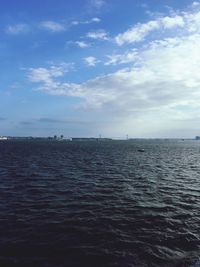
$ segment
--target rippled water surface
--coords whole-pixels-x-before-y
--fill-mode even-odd
[[[200,254],[200,141],[181,141],[137,140],[135,141],[83,142],[36,142],[10,141],[0,142],[0,266],[5,267],[25,266],[30,267],[57,267],[70,266],[105,267],[109,266],[132,267],[199,267],[198,258]],[[146,149],[143,153],[137,150]]]

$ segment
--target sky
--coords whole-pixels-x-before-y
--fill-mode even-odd
[[[126,138],[127,134],[131,138],[191,138],[200,134],[200,1],[175,0],[48,0],[0,0],[0,135],[17,136],[50,136],[62,134],[66,137],[97,137]]]

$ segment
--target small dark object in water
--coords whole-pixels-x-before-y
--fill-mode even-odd
[[[138,152],[145,152],[145,150],[143,149],[138,149]]]

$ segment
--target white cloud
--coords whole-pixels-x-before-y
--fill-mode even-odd
[[[97,77],[80,84],[64,82],[59,82],[59,77],[65,75],[62,70],[54,68],[46,69],[40,68],[31,70],[29,77],[31,81],[40,82],[40,89],[50,94],[71,96],[81,98],[85,100],[85,108],[94,110],[97,114],[100,110],[107,117],[111,116],[113,120],[123,118],[122,123],[119,130],[123,127],[131,132],[132,123],[143,124],[135,131],[140,134],[144,131],[148,132],[148,129],[166,127],[171,120],[180,120],[196,114],[200,107],[200,78],[199,74],[200,64],[200,49],[199,51],[200,38],[200,34],[194,34],[190,36],[171,38],[153,42],[145,49],[141,51],[137,60],[137,66],[124,69],[118,71],[107,75]],[[92,67],[96,59],[92,57],[87,61]],[[116,130],[114,124],[109,131]]]
[[[95,22],[98,23],[102,20],[100,18],[96,17],[95,17],[91,19],[91,22]]]
[[[41,67],[37,68],[30,68],[29,70],[28,79],[32,82],[41,84],[41,87],[38,89],[44,90],[50,93],[52,93],[52,89],[55,90],[55,94],[59,94],[61,83],[57,81],[53,80],[56,78],[61,77],[66,73],[73,68],[73,64],[63,63],[58,64],[60,65],[53,65],[48,68]]]
[[[78,23],[83,24],[99,23],[101,20],[101,19],[97,17],[93,17],[92,19],[80,22]]]
[[[89,20],[81,21],[76,20],[71,22],[72,25],[76,26],[81,24],[85,24],[98,23],[102,20],[101,19],[97,17],[94,17]]]
[[[186,12],[185,17],[187,21],[186,30],[190,33],[200,32],[200,12],[196,12],[194,13],[187,13]]]
[[[91,47],[90,46],[90,44],[83,41],[76,41],[75,43],[78,47],[83,48]]]
[[[200,93],[198,89],[200,85],[200,78],[198,70],[200,69],[200,53],[199,49],[200,39],[200,35],[194,35],[188,37],[169,39],[158,42],[153,42],[147,49],[140,53],[140,59],[138,59],[138,66],[127,69],[123,69],[114,73],[110,74],[90,80],[82,84],[73,84],[71,90],[77,95],[84,97],[88,103],[95,103],[99,106],[109,103],[115,106],[120,106],[126,109],[133,110],[153,108],[157,108],[170,105],[186,104],[192,101],[196,103],[197,99],[196,96],[200,97]],[[62,70],[54,68],[46,69],[31,69],[31,80],[36,82],[39,81],[48,81],[49,77],[53,78],[65,74]],[[63,94],[68,95],[69,83],[64,91],[65,83],[61,83],[59,87],[63,89]],[[87,57],[87,62],[92,65],[97,59],[93,57]],[[49,91],[54,91],[54,88],[49,88]],[[79,89],[77,92],[75,88]]]
[[[75,25],[79,25],[80,22],[76,20],[77,21],[72,21],[72,23],[70,24]]]
[[[148,22],[143,24],[139,23],[130,29],[123,33],[116,36],[115,39],[118,45],[122,45],[125,43],[131,43],[138,42],[144,39],[148,34],[150,32],[156,29],[159,29],[159,23],[156,21],[150,21]]]
[[[132,50],[126,52],[122,54],[115,54],[109,55],[107,56],[109,60],[105,63],[105,65],[109,65],[124,64],[133,62],[138,60],[138,53],[136,49],[132,49]]]
[[[194,1],[192,4],[193,7],[199,7],[200,6],[200,2]]]
[[[100,62],[100,61],[95,58],[96,57],[90,56],[89,57],[85,57],[84,59],[85,63],[89,66],[93,66],[92,67],[96,65],[96,64]]]
[[[65,30],[65,28],[63,24],[57,22],[51,21],[44,21],[40,23],[40,27],[49,31],[54,32],[60,32]]]
[[[160,18],[158,24],[147,23],[147,27],[141,27],[145,33],[144,28],[149,30],[153,28],[157,29],[157,25],[161,33],[160,38],[145,44],[136,50],[132,48],[123,53],[113,54],[109,56],[106,65],[134,62],[127,68],[91,79],[81,83],[75,83],[63,82],[65,72],[54,72],[54,68],[44,69],[31,69],[29,79],[35,82],[40,82],[40,89],[50,94],[56,94],[73,97],[77,97],[83,99],[85,105],[83,106],[86,111],[92,109],[94,117],[110,117],[113,121],[105,131],[111,133],[124,131],[138,135],[140,135],[145,132],[149,135],[164,131],[167,128],[172,127],[176,128],[178,133],[180,127],[184,127],[183,122],[199,117],[200,101],[200,78],[199,74],[200,66],[200,27],[200,15],[197,11],[181,14],[184,21],[184,28],[181,20],[176,16],[171,20]],[[86,57],[85,62],[91,66],[95,66],[98,60],[94,57]],[[179,34],[164,35],[170,29],[174,29],[176,24],[179,28]],[[123,39],[122,42],[128,42],[129,39]],[[62,80],[58,79],[62,74]],[[162,21],[162,28],[159,27]]]
[[[109,39],[108,34],[105,30],[101,29],[96,31],[91,31],[86,34],[87,39],[88,38],[102,40],[107,40]]]
[[[122,45],[126,43],[133,43],[143,41],[147,35],[156,30],[165,29],[169,29],[181,27],[184,27],[185,24],[184,17],[179,15],[174,15],[173,17],[165,16],[166,17],[161,17],[156,20],[152,20],[145,23],[139,23],[135,25],[134,26],[123,33],[119,34],[115,37],[115,40],[118,45]]]
[[[29,31],[29,26],[27,24],[23,24],[22,23],[18,24],[12,25],[7,26],[6,31],[7,33],[12,34],[16,34],[25,33]]]
[[[162,27],[167,28],[171,29],[169,28],[180,27],[184,27],[185,24],[184,21],[183,17],[177,15],[173,17],[168,17],[168,16],[161,18],[160,21],[161,27],[164,26]]]

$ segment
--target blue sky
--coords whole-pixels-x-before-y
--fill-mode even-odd
[[[63,134],[67,137],[88,136],[96,136],[100,134],[105,137],[125,138],[127,133],[130,137],[192,137],[200,134],[200,37],[200,2],[185,0],[180,1],[138,0],[61,0],[25,1],[1,0],[0,5],[0,29],[1,33],[0,52],[1,81],[0,88],[0,135],[35,136],[49,136]]]

